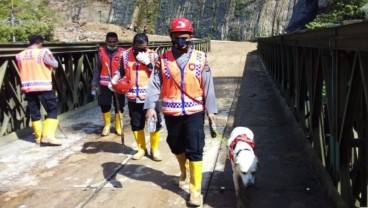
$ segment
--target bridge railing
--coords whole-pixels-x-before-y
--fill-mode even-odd
[[[269,72],[285,100],[313,147],[320,160],[328,172],[343,200],[349,207],[367,207],[367,188],[368,124],[368,22],[356,24],[305,32],[290,34],[267,38],[261,38],[258,42],[258,50]]]
[[[54,89],[57,93],[58,97],[58,113],[61,114],[85,105],[94,101],[90,94],[92,77],[97,58],[98,48],[103,43],[99,42],[91,42],[87,43],[49,43],[43,44],[52,51],[60,66],[55,70],[52,77],[54,82]],[[0,137],[15,131],[28,127],[30,123],[30,118],[26,108],[27,102],[24,95],[21,91],[20,86],[20,79],[19,72],[15,58],[15,55],[26,48],[28,44],[22,43],[12,43],[10,44],[0,44]],[[150,42],[150,48],[155,50],[160,54],[171,48],[172,43],[164,40],[159,42]],[[193,48],[208,52],[210,49],[210,40],[192,40]],[[118,44],[125,48],[131,47],[132,43],[128,42],[123,42]]]

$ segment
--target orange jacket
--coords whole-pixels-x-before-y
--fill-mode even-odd
[[[205,53],[195,50],[191,53],[189,60],[184,69],[181,69],[178,65],[171,51],[168,51],[161,56],[161,67],[163,83],[161,92],[162,104],[162,112],[167,115],[177,116],[184,115],[190,115],[204,110],[203,99],[204,93],[201,86],[202,81],[201,78],[202,72],[205,66]],[[183,89],[186,93],[182,92]],[[187,94],[190,95],[188,98]]]
[[[127,75],[132,83],[134,83],[133,87],[129,90],[126,96],[129,100],[134,100],[138,98],[143,101],[145,100],[148,85],[151,72],[147,66],[143,64],[136,60],[135,56],[134,56],[132,48],[125,51],[123,53],[123,59],[122,61],[124,68],[125,75]],[[155,56],[156,52],[152,50],[148,49],[147,52],[152,64],[154,63]]]
[[[19,53],[20,63],[18,63],[18,67],[20,71],[21,85],[21,90],[26,93],[28,92],[43,91],[52,91],[52,73],[51,68],[44,63],[43,58],[45,56],[46,50],[44,49],[33,48],[29,48]]]
[[[109,71],[111,72],[111,76],[113,76],[113,75],[118,68],[120,63],[120,59],[121,55],[124,50],[123,48],[118,48],[116,52],[113,55],[111,59],[110,58],[107,53],[106,50],[107,50],[106,47],[101,47],[99,48],[100,56],[101,67],[100,76],[100,85],[107,86],[109,86],[108,85],[110,81]]]

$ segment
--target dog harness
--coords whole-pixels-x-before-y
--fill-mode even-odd
[[[253,150],[255,149],[255,145],[254,141],[248,138],[247,135],[243,134],[242,135],[238,135],[231,143],[229,147],[229,154],[230,160],[234,161],[234,149],[235,149],[237,144],[239,143],[237,142],[245,142],[249,144]],[[242,151],[239,151],[235,156],[236,156]]]

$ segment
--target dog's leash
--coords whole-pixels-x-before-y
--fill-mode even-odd
[[[209,126],[210,124],[210,129],[212,137],[213,138],[217,137],[221,142],[222,144],[226,145],[227,143],[227,142],[218,131],[217,128],[216,124],[215,123],[210,121]]]

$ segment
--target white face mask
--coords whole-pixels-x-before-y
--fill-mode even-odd
[[[118,46],[113,46],[115,47],[109,46],[107,46],[107,49],[111,51],[112,51],[116,50]]]

